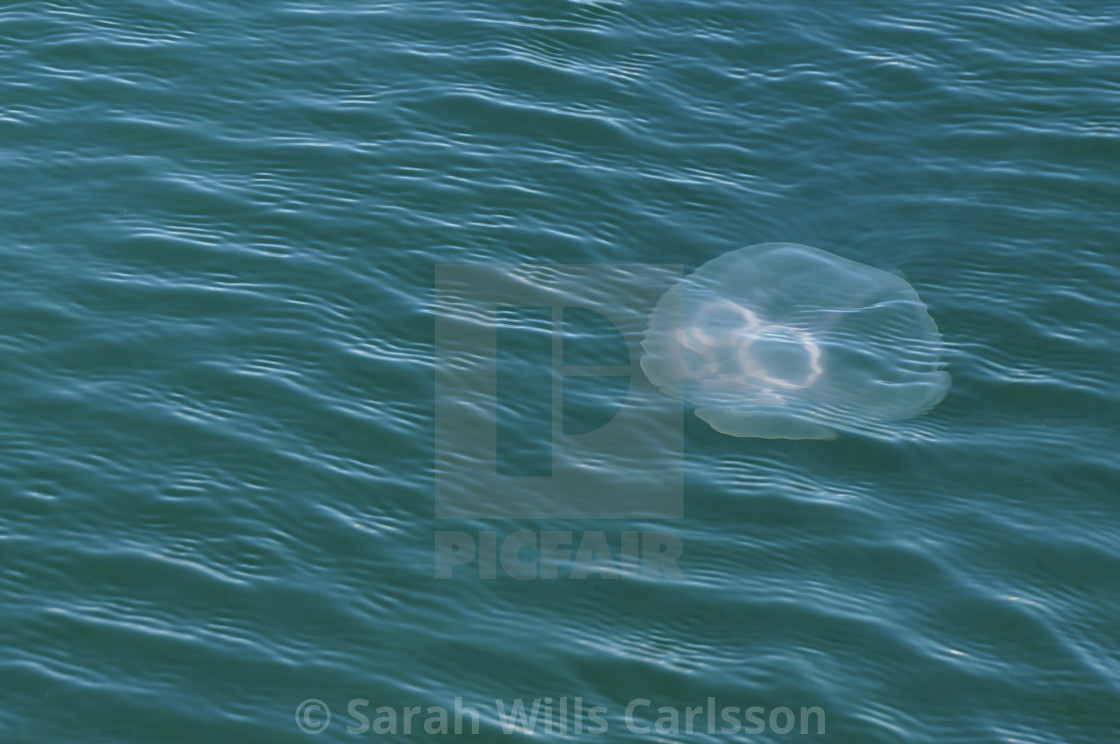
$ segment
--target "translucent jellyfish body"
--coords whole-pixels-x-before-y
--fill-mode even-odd
[[[800,439],[830,439],[843,430],[885,435],[891,432],[890,422],[915,416],[940,402],[951,383],[941,359],[941,339],[936,325],[913,287],[896,275],[806,246],[787,243],[766,243],[733,251],[706,263],[671,288],[656,305],[642,343],[645,353],[640,363],[647,377],[665,393],[697,405],[697,415],[718,431],[731,436]]]

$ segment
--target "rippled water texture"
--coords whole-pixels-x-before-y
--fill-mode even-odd
[[[625,725],[627,703],[822,708],[827,735],[763,732],[752,741],[1094,744],[1113,741],[1120,722],[1120,485],[1116,457],[1120,203],[1120,22],[1108,4],[780,3],[660,1],[150,3],[7,3],[1,11],[0,356],[0,742],[355,742],[348,701],[367,698],[376,707],[475,705],[486,741],[651,741]],[[685,274],[739,247],[775,240],[814,246],[905,279],[937,322],[953,388],[934,410],[911,421],[921,437],[772,440],[722,436],[694,416],[683,417],[683,519],[535,519],[514,507],[502,519],[435,519],[435,266],[441,263],[683,265]],[[433,545],[438,531],[502,537],[524,530],[583,536],[601,529],[617,554],[627,532],[667,533],[681,541],[680,575],[570,578],[523,580],[461,564],[449,582],[433,578]],[[609,334],[540,320],[534,307],[505,309],[521,323],[496,340],[506,386],[498,399],[504,464],[546,472],[552,410],[553,340],[584,350],[579,365],[611,365]],[[609,733],[503,734],[494,700],[549,698],[605,707]],[[592,429],[627,390],[614,371],[571,392],[573,429]],[[309,698],[333,710],[327,731],[302,734],[295,710]],[[705,730],[664,740],[717,741]]]

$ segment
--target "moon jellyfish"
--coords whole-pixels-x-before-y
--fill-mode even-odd
[[[938,404],[951,383],[941,359],[941,339],[936,325],[913,287],[896,275],[806,246],[787,243],[766,243],[736,250],[709,261],[668,290],[653,310],[642,344],[645,353],[640,363],[648,379],[664,393],[697,405],[696,414],[718,431],[731,436],[797,439],[832,439],[841,430],[883,435],[893,433],[890,422],[915,416]]]

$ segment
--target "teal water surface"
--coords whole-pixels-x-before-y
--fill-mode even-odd
[[[446,2],[9,2],[0,12],[0,308],[0,485],[0,742],[271,742],[445,739],[427,709],[473,706],[482,741],[757,741],[1106,744],[1120,731],[1120,477],[1116,455],[1120,357],[1120,122],[1120,19],[1113,4],[749,3],[722,0]],[[437,264],[681,265],[686,272],[741,246],[774,241],[805,244],[905,277],[938,323],[953,384],[943,402],[912,424],[922,436],[799,441],[726,438],[683,411],[683,518],[544,519],[514,504],[499,518],[435,518]],[[519,531],[601,535],[618,558],[630,533],[662,533],[680,541],[679,571],[572,578],[573,561],[533,567],[534,581],[458,565],[451,580],[436,579],[438,532],[505,537]],[[523,334],[501,335],[503,466],[531,476],[549,449],[549,317],[522,307]],[[782,713],[757,732],[711,730],[706,715],[653,730],[658,708],[708,707],[821,712],[786,734]],[[593,429],[619,392],[609,384],[579,388],[575,428]],[[410,733],[359,729],[378,707],[424,709]],[[504,713],[518,699],[553,716],[508,732]],[[575,698],[605,721],[574,730]],[[660,464],[674,455],[638,441],[640,456]],[[597,350],[594,331],[572,332]]]

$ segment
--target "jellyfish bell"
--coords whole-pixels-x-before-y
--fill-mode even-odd
[[[645,353],[640,363],[648,378],[665,393],[697,405],[697,415],[718,431],[732,436],[803,439],[833,439],[840,430],[889,435],[891,422],[920,414],[943,399],[950,382],[940,358],[941,344],[937,328],[914,289],[899,276],[809,247],[790,243],[768,243],[735,250],[706,263],[668,290],[654,309],[642,343]]]

